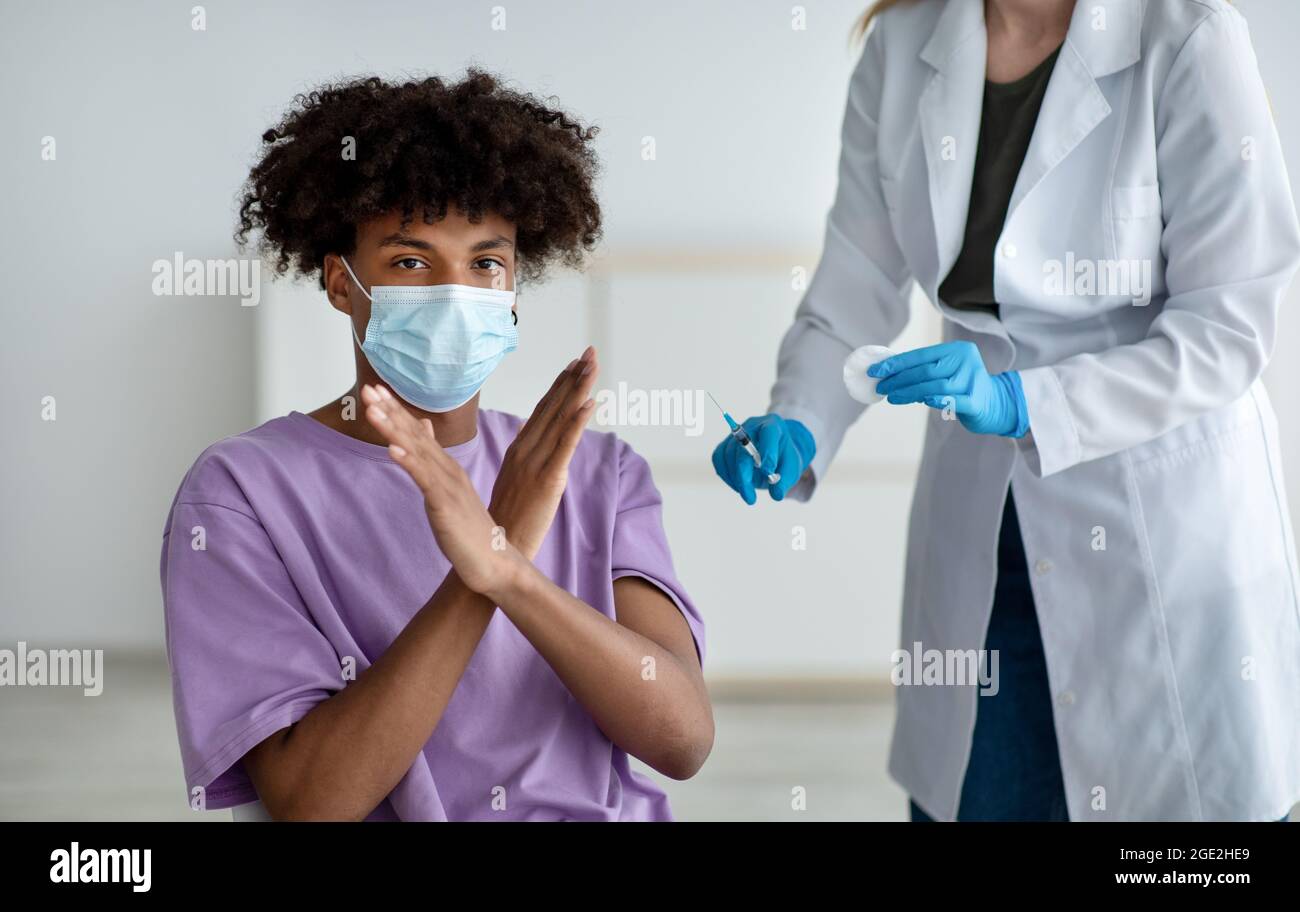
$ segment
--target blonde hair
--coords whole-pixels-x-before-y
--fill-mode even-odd
[[[860,41],[865,37],[870,25],[876,16],[891,7],[896,6],[909,0],[876,0],[862,15],[856,23],[852,33],[854,41]]]

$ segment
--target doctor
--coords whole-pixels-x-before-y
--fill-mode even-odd
[[[1221,0],[882,0],[863,21],[874,24],[849,89],[837,194],[828,219],[822,263],[783,341],[769,414],[745,422],[765,462],[759,470],[730,437],[714,451],[714,468],[750,504],[765,486],[774,500],[809,498],[862,407],[846,394],[839,365],[859,345],[892,341],[907,324],[907,293],[916,281],[943,315],[944,344],[888,357],[867,370],[891,404],[929,407],[924,453],[911,511],[902,630],[904,649],[999,650],[1000,689],[991,697],[970,686],[900,686],[889,772],[912,795],[912,819],[1277,820],[1300,798],[1300,614],[1295,545],[1287,515],[1274,414],[1260,379],[1274,347],[1280,305],[1300,259],[1300,232],[1276,134],[1243,17]]]

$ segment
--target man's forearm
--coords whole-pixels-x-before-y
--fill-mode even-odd
[[[694,774],[712,742],[712,724],[707,691],[697,673],[693,675],[681,658],[662,645],[604,615],[548,579],[532,565],[523,566],[502,591],[491,593],[502,611],[544,659],[604,733],[614,744],[666,775],[681,779]],[[698,736],[707,729],[708,739]]]
[[[490,600],[466,588],[452,570],[437,591],[375,663],[341,691],[315,707],[297,723],[262,742],[245,760],[261,799],[273,817],[292,819],[361,819],[371,812],[401,780],[435,729],[496,609]]]

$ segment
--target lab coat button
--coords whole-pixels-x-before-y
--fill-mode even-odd
[[[1053,567],[1052,563],[1046,559],[1039,559],[1035,565],[1035,570],[1039,575],[1043,575],[1049,573]]]
[[[1003,245],[1002,250],[1004,256],[1009,259],[1014,259],[1017,255],[1018,251],[1016,245],[1013,243],[1008,242]]]
[[[1069,706],[1075,703],[1075,696],[1073,691],[1068,690],[1061,692],[1058,696],[1058,703],[1062,706]]]

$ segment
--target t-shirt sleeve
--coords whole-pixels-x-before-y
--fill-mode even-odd
[[[186,785],[192,801],[198,787],[210,810],[255,801],[258,796],[240,761],[247,751],[273,733],[292,724],[344,686],[339,656],[309,615],[285,565],[261,522],[248,509],[212,503],[188,502],[178,497],[162,542],[161,576],[168,657],[171,670],[174,706]]]
[[[662,497],[654,484],[649,465],[623,441],[618,442],[618,504],[614,524],[612,554],[612,575],[614,580],[628,576],[639,576],[656,585],[677,605],[690,629],[702,665],[705,653],[705,638],[703,618],[676,576],[662,519]]]

